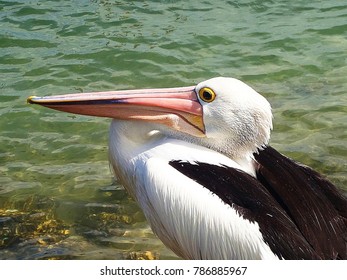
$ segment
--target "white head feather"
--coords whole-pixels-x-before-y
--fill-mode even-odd
[[[200,139],[201,144],[223,153],[231,157],[240,157],[249,156],[268,143],[272,126],[272,116],[271,107],[268,101],[262,96],[250,87],[241,81],[233,78],[217,77],[205,81],[200,83],[196,86],[196,92],[205,87],[212,89],[216,95],[216,99],[208,104],[200,99],[203,109],[204,121],[206,133],[206,138]]]

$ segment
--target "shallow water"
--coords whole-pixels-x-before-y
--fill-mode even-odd
[[[282,152],[322,172],[347,193],[347,128],[347,4],[342,1],[265,1],[118,1],[104,0],[54,1],[12,1],[0,1],[0,115],[0,259],[77,259],[176,258],[152,233],[139,209],[117,182],[113,180],[108,164],[107,147],[108,119],[77,116],[25,104],[29,95],[48,95],[65,93],[149,87],[166,87],[191,85],[214,76],[231,76],[241,79],[263,94],[272,104],[275,120],[271,143]]]

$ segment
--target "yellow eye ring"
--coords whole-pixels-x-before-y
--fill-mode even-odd
[[[199,96],[202,101],[209,103],[215,100],[216,96],[215,92],[210,88],[206,87],[204,87],[199,90]]]

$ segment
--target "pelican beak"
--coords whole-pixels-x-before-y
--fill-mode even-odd
[[[199,137],[204,137],[205,130],[203,120],[203,112],[202,107],[197,98],[195,87],[188,87],[153,89],[148,89],[84,93],[50,96],[42,97],[30,96],[26,101],[31,104],[38,104],[53,109],[78,114],[105,117],[124,120],[137,120],[162,124],[177,130]]]

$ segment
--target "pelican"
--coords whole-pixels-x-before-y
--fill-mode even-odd
[[[112,118],[109,136],[109,156],[115,175],[140,206],[153,231],[167,247],[180,257],[186,259],[347,259],[347,199],[331,182],[309,167],[296,162],[278,152],[269,145],[273,117],[269,102],[252,88],[238,79],[218,77],[201,82],[195,86],[170,88],[130,90],[72,94],[42,97],[30,96],[27,102],[71,113]]]

